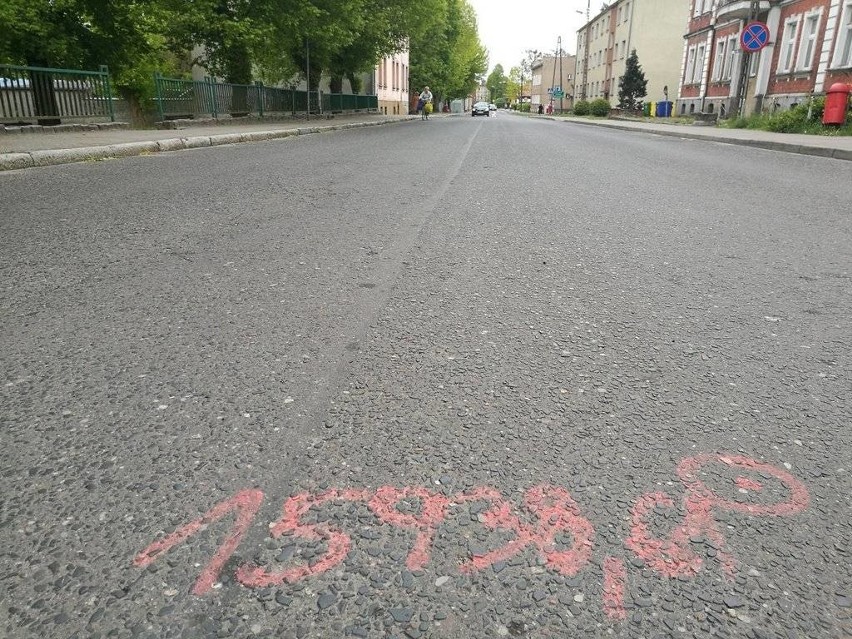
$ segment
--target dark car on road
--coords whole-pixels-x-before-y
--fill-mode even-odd
[[[477,102],[473,104],[471,115],[474,116],[481,115],[490,116],[490,108],[489,103],[483,102]]]

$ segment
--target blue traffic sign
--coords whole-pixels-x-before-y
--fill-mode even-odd
[[[766,24],[759,22],[751,22],[745,26],[740,36],[740,43],[742,48],[747,52],[754,52],[758,51],[769,44],[769,29]]]

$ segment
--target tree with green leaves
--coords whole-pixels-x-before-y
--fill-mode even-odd
[[[35,2],[31,0],[3,0],[0,4],[0,62],[38,67],[97,69],[99,65],[107,65],[120,93],[131,99],[153,94],[153,71],[172,72],[181,66],[181,56],[174,52],[165,33],[172,16],[159,0],[126,0],[119,2],[100,0],[56,0]],[[55,105],[51,83],[33,82],[33,86],[47,87],[48,95],[34,95],[41,113],[51,113]]]
[[[193,63],[232,83],[246,85],[259,78],[269,83],[285,82],[297,75],[310,78],[310,89],[317,89],[322,73],[330,76],[332,88],[339,90],[346,76],[357,91],[361,73],[370,71],[381,58],[409,46],[415,58],[423,43],[423,57],[437,60],[437,70],[428,68],[423,77],[454,94],[462,94],[473,78],[485,71],[486,54],[477,37],[475,14],[465,0],[191,0],[1,0],[0,11],[0,62],[38,66],[92,69],[106,63],[118,88],[129,97],[143,98],[152,95],[154,71],[169,75],[188,75]],[[190,52],[200,50],[204,52],[193,61]]]
[[[521,93],[521,66],[515,66],[510,69],[506,85],[506,96],[510,103],[515,103],[520,99]]]
[[[494,102],[499,99],[507,97],[507,89],[508,79],[505,75],[502,65],[497,64],[489,75],[485,82],[490,94],[491,102]]]
[[[432,22],[428,30],[410,39],[410,55],[411,67],[410,74],[411,86],[418,89],[426,85],[430,86],[437,101],[449,98],[462,98],[472,93],[478,84],[478,79],[487,71],[487,52],[479,40],[475,12],[466,0],[440,0],[440,8],[432,13]]]
[[[635,49],[633,49],[626,61],[626,65],[625,72],[619,81],[619,89],[618,96],[619,102],[618,106],[623,109],[631,111],[641,109],[642,105],[642,100],[647,94],[647,83]]]
[[[538,49],[526,49],[525,55],[520,64],[520,68],[523,75],[526,80],[529,81],[532,75],[532,68],[534,63],[541,58],[543,54]]]

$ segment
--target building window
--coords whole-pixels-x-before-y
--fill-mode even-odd
[[[833,64],[832,66],[836,68],[845,67],[852,67],[852,0],[846,0],[843,5],[841,19],[838,25],[838,30]]]
[[[694,73],[692,79],[692,83],[697,84],[701,83],[705,58],[705,44],[699,44],[696,49]]]
[[[760,59],[763,55],[763,50],[761,50],[756,53],[753,53],[750,58],[749,67],[749,76],[752,77],[756,76]]]
[[[695,71],[696,48],[694,46],[688,48],[687,59],[686,67],[684,77],[684,82],[687,84],[691,84],[693,82],[693,78]]]
[[[713,71],[711,77],[713,81],[718,81],[723,78],[723,74],[725,62],[727,55],[727,47],[728,39],[723,38],[716,41],[716,53],[713,65]]]
[[[794,54],[799,24],[799,17],[787,20],[784,27],[782,42],[777,71],[780,73],[789,73],[793,69]]]
[[[820,14],[817,12],[805,16],[796,68],[799,70],[807,71],[812,68],[816,45],[816,41],[819,28]]]
[[[737,46],[738,36],[732,36],[728,39],[727,46],[727,55],[724,62],[724,67],[722,73],[722,79],[726,81],[731,81],[733,65],[737,52]],[[758,56],[752,56],[756,58]]]

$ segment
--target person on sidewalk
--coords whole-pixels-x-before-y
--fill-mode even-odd
[[[432,105],[433,95],[430,90],[426,85],[420,95],[420,99],[423,103],[422,114],[422,119],[427,119],[432,110]]]

